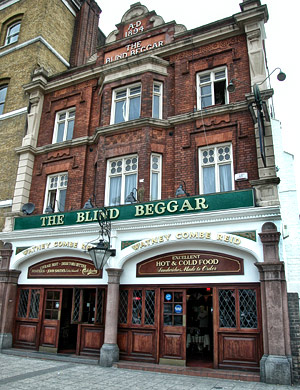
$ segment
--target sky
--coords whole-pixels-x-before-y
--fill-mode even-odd
[[[296,96],[297,90],[300,86],[297,62],[299,46],[299,28],[300,2],[296,0],[261,0],[261,3],[268,5],[269,19],[265,26],[267,38],[266,43],[267,62],[270,72],[279,66],[286,75],[286,80],[281,82],[276,79],[277,71],[270,77],[271,85],[274,90],[273,103],[274,101],[275,118],[281,122],[283,143],[284,150],[295,155],[295,169],[298,188],[298,197],[300,205],[300,122],[295,114],[300,110]],[[188,30],[228,17],[241,11],[239,5],[243,0],[211,0],[207,1],[201,0],[140,0],[141,4],[145,5],[149,11],[153,10],[163,18],[165,22],[175,21],[186,26]],[[110,0],[96,0],[102,10],[99,26],[106,36],[115,29],[115,24],[119,23],[123,15],[135,1],[131,0],[124,0],[117,2]]]

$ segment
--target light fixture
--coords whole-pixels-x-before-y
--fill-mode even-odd
[[[107,262],[110,256],[116,256],[116,250],[111,248],[110,249],[111,227],[111,223],[109,215],[109,211],[105,208],[98,209],[97,218],[100,227],[99,236],[99,242],[95,245],[89,247],[88,252],[93,262],[96,269],[103,269]],[[104,240],[104,237],[106,237],[107,241]]]
[[[83,209],[90,209],[94,208],[94,205],[92,203],[91,198],[89,198],[88,201],[86,201],[83,207]]]
[[[265,133],[265,128],[264,119],[268,122],[270,122],[270,116],[267,107],[266,102],[262,100],[261,94],[259,89],[259,85],[263,84],[276,70],[280,70],[276,78],[280,81],[284,81],[286,78],[286,74],[279,68],[275,68],[264,80],[259,83],[255,83],[253,86],[254,102],[250,103],[248,107],[250,113],[254,124],[258,125],[259,138],[261,157],[264,165],[266,168],[266,159],[264,139]],[[235,86],[234,81],[247,85],[251,88],[251,85],[243,81],[232,78],[227,87],[228,92],[235,92]],[[254,109],[254,108],[256,108],[256,113]]]
[[[47,214],[49,214],[54,212],[54,209],[53,208],[50,204],[46,207],[45,212]]]
[[[136,202],[137,201],[137,197],[134,196],[134,190],[137,195],[137,188],[133,188],[131,192],[129,193],[125,199],[125,203],[131,203],[131,204]]]
[[[186,185],[184,181],[182,180],[181,182],[184,184],[180,184],[176,191],[175,196],[177,197],[181,195],[191,196],[190,195],[190,194],[186,192]]]

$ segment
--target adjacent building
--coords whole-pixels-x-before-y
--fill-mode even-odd
[[[51,76],[42,64],[23,87],[32,102],[39,96],[38,109],[29,117],[27,134],[18,150],[25,173],[18,171],[16,187],[20,192],[13,202],[13,210],[19,213],[23,207],[28,216],[7,216],[6,229],[0,236],[6,245],[2,252],[2,304],[5,309],[2,324],[2,347],[15,347],[57,353],[69,351],[79,355],[100,357],[100,365],[109,366],[119,360],[241,370],[260,372],[261,380],[270,383],[290,384],[297,375],[298,349],[294,347],[292,357],[282,232],[283,227],[268,100],[272,95],[264,48],[264,24],[268,19],[267,7],[258,0],[245,0],[240,5],[240,12],[227,18],[190,30],[174,22],[165,22],[163,18],[140,3],[135,3],[125,13],[113,32],[82,60],[63,72]],[[97,239],[103,212],[108,212],[111,224],[111,247],[116,250],[103,270],[96,270],[87,251]],[[77,42],[89,45],[85,34]],[[292,310],[299,310],[297,294]]]

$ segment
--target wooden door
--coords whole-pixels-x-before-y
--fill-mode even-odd
[[[185,365],[186,361],[186,289],[166,289],[161,291],[161,320],[160,343],[160,358],[159,362],[162,364],[172,364]]]
[[[45,289],[44,302],[43,319],[39,350],[41,351],[52,352],[56,353],[58,349],[58,344],[60,327],[60,323],[62,302],[62,289]]]

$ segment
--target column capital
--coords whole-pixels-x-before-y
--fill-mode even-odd
[[[123,271],[123,269],[113,268],[108,268],[106,269],[108,276],[108,284],[119,284],[120,282],[120,277]]]

